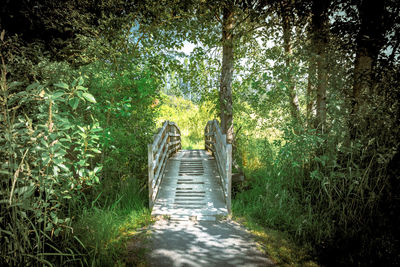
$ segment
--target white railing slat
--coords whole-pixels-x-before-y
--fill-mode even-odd
[[[167,163],[168,158],[173,154],[178,151],[181,147],[181,135],[179,127],[173,122],[165,121],[162,127],[157,134],[153,137],[153,143],[148,145],[148,178],[149,200],[149,205],[151,209],[157,196],[159,187],[161,183]]]
[[[226,143],[226,135],[222,134],[222,132],[217,120],[213,120],[208,122],[204,130],[205,132],[205,149],[211,151],[215,157],[217,164],[218,172],[219,172],[226,204],[229,212],[231,211],[231,200],[232,166],[232,145]]]

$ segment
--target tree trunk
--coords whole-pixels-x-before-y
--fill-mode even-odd
[[[314,87],[315,75],[316,71],[315,62],[314,56],[310,56],[308,70],[308,79],[307,83],[306,100],[306,116],[307,128],[311,130],[313,124],[312,119],[313,121],[313,116],[312,116],[315,98],[315,85]]]
[[[291,2],[286,1],[282,3],[282,18],[283,36],[285,56],[286,73],[284,77],[289,98],[290,109],[291,115],[296,124],[300,124],[301,122],[300,111],[295,91],[295,83],[293,78],[292,69],[292,54],[291,33],[294,16],[293,18],[293,12]]]
[[[366,106],[364,103],[368,96],[372,96],[374,94],[373,90],[373,70],[382,45],[383,35],[384,28],[382,24],[384,11],[384,1],[365,0],[361,2],[359,9],[359,13],[361,24],[359,32],[357,36],[356,45],[357,43],[356,54],[354,65],[354,77],[351,106],[350,125],[350,138],[355,139],[360,126],[360,119],[358,115],[364,114]]]
[[[232,100],[232,87],[233,65],[234,61],[233,48],[233,34],[234,18],[232,8],[228,3],[223,9],[222,37],[223,50],[223,54],[221,76],[220,90],[219,94],[220,102],[220,112],[221,128],[224,134],[226,134],[228,143],[232,143],[233,137],[233,123]]]
[[[317,58],[317,66],[318,70],[317,79],[318,79],[316,91],[317,91],[316,110],[317,128],[320,133],[325,133],[326,121],[326,100],[327,80],[326,55],[324,45],[327,43],[322,42],[320,48],[321,50]]]
[[[325,133],[326,121],[326,94],[328,81],[327,80],[327,57],[326,48],[328,44],[328,35],[327,24],[328,18],[327,13],[329,5],[329,1],[314,0],[312,7],[312,32],[313,36],[312,41],[312,46],[314,51],[315,57],[315,62],[317,70],[317,74],[316,93],[317,97],[316,102],[316,128],[319,133]]]

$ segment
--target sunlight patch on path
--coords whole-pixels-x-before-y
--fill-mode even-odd
[[[148,257],[148,262],[150,266],[276,266],[273,262],[260,252],[250,233],[238,224],[232,221],[219,221],[215,222],[203,221],[199,222],[193,221],[174,221],[160,220],[150,227],[151,233],[151,239],[150,243],[151,251]]]

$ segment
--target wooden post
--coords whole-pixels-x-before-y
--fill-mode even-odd
[[[175,153],[179,152],[178,151],[180,146],[180,136],[178,136],[175,138],[177,142],[178,140],[179,142],[179,143],[177,146],[176,144]],[[176,125],[175,125],[174,129],[174,133],[177,134],[178,134],[178,129]]]
[[[227,152],[226,158],[227,156],[226,162],[226,166],[227,184],[227,198],[226,202],[228,211],[228,213],[231,213],[231,197],[232,179],[232,146],[231,144],[227,144],[226,149],[226,154]]]
[[[205,144],[204,142],[205,150],[205,151],[209,150],[207,148],[207,141],[208,135],[207,137],[208,131],[207,130],[208,124],[209,123],[207,123],[204,130],[204,138]]]
[[[154,203],[153,202],[153,190],[152,183],[154,179],[154,172],[153,159],[154,161],[153,154],[153,144],[148,144],[148,181],[149,199],[149,208],[152,209]]]

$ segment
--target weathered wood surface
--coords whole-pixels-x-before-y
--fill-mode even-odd
[[[204,150],[181,150],[170,158],[166,164],[165,173],[160,185],[159,191],[153,207],[152,216],[159,216],[163,215],[168,216],[173,219],[182,220],[194,219],[199,220],[215,220],[217,216],[226,216],[228,212],[224,197],[221,181],[216,161],[212,155]]]
[[[172,122],[166,121],[153,138],[154,142],[148,145],[148,172],[149,204],[153,216],[164,215],[177,216],[182,218],[195,217],[199,219],[228,214],[231,210],[232,163],[232,146],[226,142],[226,136],[222,134],[218,122],[214,120],[208,122],[205,129],[205,150],[193,150],[181,151],[181,139],[179,126]]]
[[[217,120],[213,120],[208,122],[205,128],[205,150],[210,151],[216,160],[218,170],[220,174],[221,183],[223,188],[224,195],[227,207],[229,212],[231,212],[231,198],[232,176],[232,145],[226,142],[226,135],[223,135],[220,127]]]
[[[148,178],[149,200],[149,205],[151,209],[157,196],[164,171],[169,157],[181,149],[181,141],[180,130],[178,126],[173,122],[165,121],[162,127],[154,137],[153,139],[153,143],[148,145]]]

